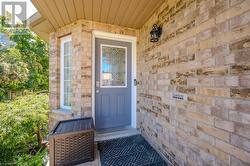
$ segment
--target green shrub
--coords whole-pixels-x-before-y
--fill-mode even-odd
[[[21,158],[30,158],[27,156],[39,156],[43,151],[39,152],[42,148],[42,140],[48,133],[48,95],[44,94],[36,95],[34,94],[19,97],[14,100],[10,101],[0,102],[0,159],[0,163],[16,163],[15,159],[20,162]]]
[[[42,166],[42,165],[44,161],[43,162],[43,157],[45,156],[47,152],[45,150],[37,152],[37,154],[35,155],[26,154],[18,156],[16,159],[16,165],[19,166]]]

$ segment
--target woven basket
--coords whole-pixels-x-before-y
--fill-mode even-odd
[[[71,125],[73,120],[69,120],[65,121],[61,121],[57,124],[49,137],[50,147],[50,165],[53,166],[71,166],[75,164],[78,164],[94,160],[94,137],[93,120],[91,126],[92,127],[85,128],[85,130],[76,131],[72,130],[72,132],[70,132],[58,133],[57,130],[60,125],[60,124],[64,123],[64,127],[65,127],[69,130],[68,128],[75,128],[70,126],[70,123],[67,127],[67,122],[71,122]],[[76,119],[77,121],[82,120],[80,119]],[[82,118],[83,122],[86,118],[84,119]]]

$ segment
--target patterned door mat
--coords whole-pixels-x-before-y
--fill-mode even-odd
[[[100,152],[101,164],[103,166],[166,166],[170,165],[165,162],[161,157],[149,144],[141,135],[137,135],[133,136],[121,138],[111,140],[103,141],[98,143],[98,148]]]

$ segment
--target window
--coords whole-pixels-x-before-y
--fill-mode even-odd
[[[101,74],[100,72],[101,78],[101,86],[102,88],[111,87],[126,87],[127,85],[127,75],[126,71],[127,65],[127,48],[118,46],[104,45],[102,43],[101,48]]]
[[[60,102],[61,108],[66,109],[71,109],[72,101],[72,43],[70,35],[61,39],[61,63],[60,67],[61,71],[60,80]]]

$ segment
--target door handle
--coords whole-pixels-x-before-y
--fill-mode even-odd
[[[96,93],[99,93],[101,91],[97,90],[96,89]]]

